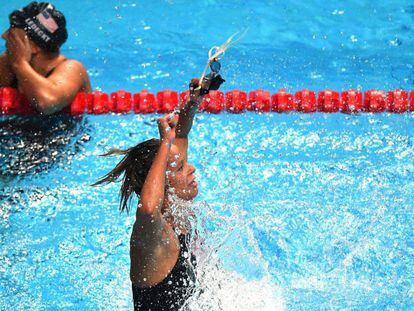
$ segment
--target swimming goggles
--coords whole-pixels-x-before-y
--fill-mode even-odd
[[[225,53],[227,49],[239,42],[246,33],[247,29],[241,33],[237,32],[230,36],[224,43],[219,46],[214,46],[209,50],[208,55],[208,60],[200,78],[200,84],[197,89],[201,88],[201,81],[206,77],[206,73],[209,68],[214,75],[218,75],[221,68],[220,59]]]

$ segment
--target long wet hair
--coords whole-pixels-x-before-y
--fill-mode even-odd
[[[126,150],[112,149],[101,156],[124,155],[124,158],[108,173],[95,183],[92,185],[95,186],[118,181],[121,177],[122,183],[120,191],[120,204],[119,208],[122,213],[125,209],[129,213],[130,208],[129,204],[132,198],[131,196],[134,192],[138,197],[140,194],[146,178],[160,145],[160,140],[156,139],[150,139]]]

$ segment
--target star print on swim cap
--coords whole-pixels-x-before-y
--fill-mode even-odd
[[[55,8],[52,4],[44,2],[31,2],[29,5],[13,12],[9,15],[10,27],[24,29],[28,37],[41,48],[49,52],[57,52],[61,46],[65,43],[68,37],[66,26],[66,20],[63,14]]]

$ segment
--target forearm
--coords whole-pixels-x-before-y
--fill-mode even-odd
[[[15,78],[15,75],[9,62],[6,54],[5,53],[1,55],[0,56],[0,87],[4,87],[11,86]]]
[[[44,112],[53,112],[48,110],[53,109],[53,104],[59,104],[55,92],[53,90],[56,86],[46,78],[37,73],[30,65],[27,61],[17,64],[13,65],[13,69],[19,82],[19,89],[25,96],[28,99],[32,102],[39,111]]]
[[[162,140],[157,153],[144,183],[141,193],[140,198],[141,207],[139,212],[149,215],[153,215],[159,211],[164,201],[165,183],[167,164],[169,152],[172,145]]]
[[[203,101],[203,96],[199,95],[200,96],[191,96],[189,101],[180,109],[179,114],[179,120],[177,126],[177,138],[187,138],[188,135],[192,127],[194,117],[198,109],[199,104]]]

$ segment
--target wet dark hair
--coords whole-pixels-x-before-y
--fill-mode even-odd
[[[131,148],[125,150],[115,149],[109,150],[111,151],[101,156],[120,155],[125,155],[123,159],[108,173],[91,186],[95,186],[117,181],[121,176],[122,180],[122,183],[120,191],[121,199],[119,208],[122,213],[125,209],[128,213],[130,209],[129,204],[131,200],[131,195],[135,192],[139,196],[146,178],[160,145],[160,140],[156,139],[150,139],[139,144]]]

